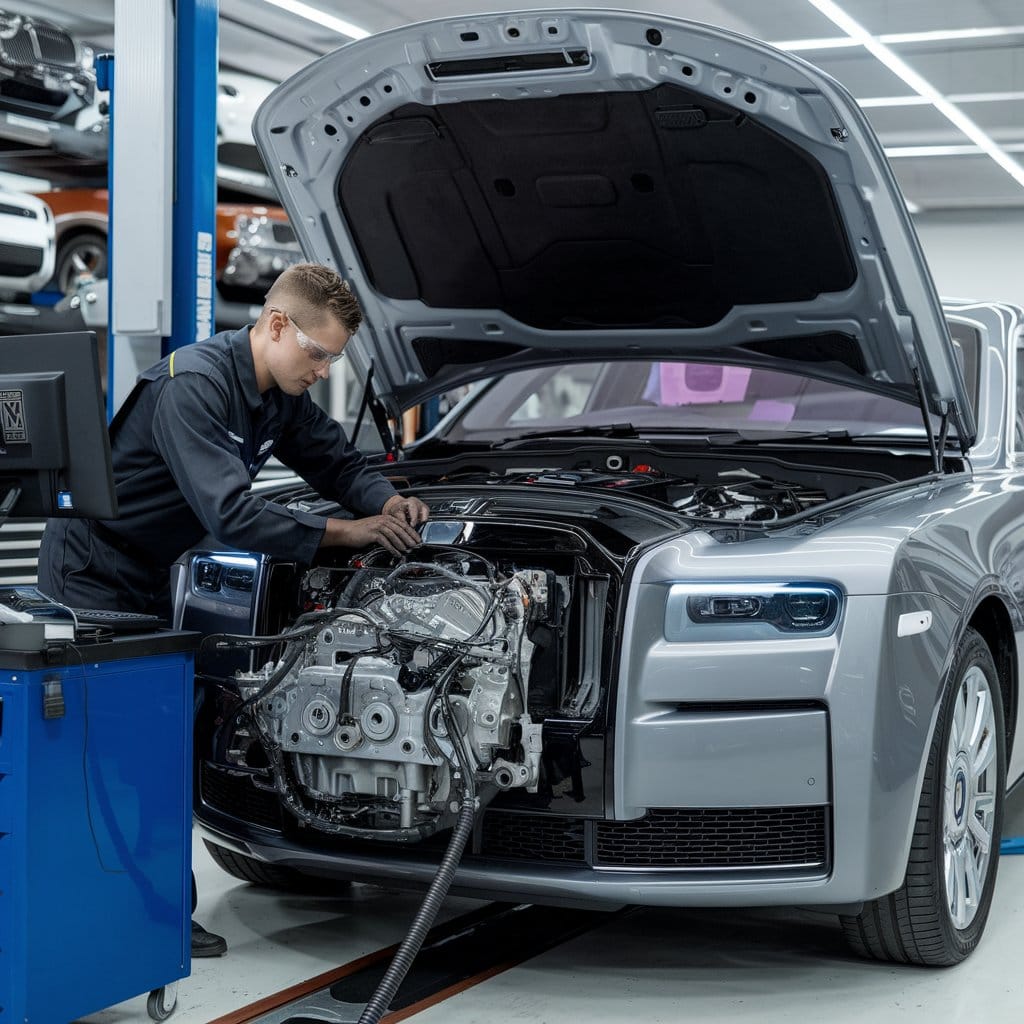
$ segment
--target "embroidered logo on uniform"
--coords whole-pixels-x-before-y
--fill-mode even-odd
[[[229,438],[239,444],[243,444],[245,440],[228,429],[228,434]]]
[[[269,439],[260,446],[258,451],[258,455],[261,455],[268,450],[273,447],[274,443],[274,439]]]

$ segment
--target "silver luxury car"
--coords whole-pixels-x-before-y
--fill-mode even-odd
[[[178,625],[270,639],[208,645],[199,665],[202,700],[196,724],[196,816],[215,858],[238,877],[279,886],[321,877],[425,886],[468,808],[476,814],[454,888],[500,900],[700,906],[800,905],[834,910],[855,950],[880,959],[939,965],[960,962],[979,942],[993,895],[1005,790],[1024,773],[1024,744],[1017,742],[1024,564],[1021,312],[1011,306],[939,302],[894,177],[862,113],[843,87],[797,57],[710,27],[622,12],[545,11],[461,18],[405,27],[340,48],[278,87],[258,112],[255,136],[307,256],[337,267],[352,283],[368,318],[347,353],[368,380],[365,408],[381,429],[384,472],[431,506],[421,547],[399,561],[382,552],[326,552],[313,567],[210,546],[182,561],[175,579]],[[388,429],[404,409],[468,385],[470,394],[425,438],[401,452]],[[293,481],[269,496],[311,510],[346,514]]]

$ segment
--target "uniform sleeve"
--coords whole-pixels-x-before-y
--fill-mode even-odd
[[[248,472],[228,431],[228,399],[209,377],[193,373],[180,373],[164,383],[156,402],[153,421],[153,442],[190,507],[210,534],[231,547],[311,562],[319,546],[326,524],[325,518],[287,508],[252,494]]]
[[[367,465],[366,459],[348,440],[342,427],[312,402],[307,394],[296,400],[286,417],[281,436],[274,450],[275,456],[309,483],[324,497],[338,501],[357,515],[363,516],[379,514],[385,502],[397,492],[381,474]]]

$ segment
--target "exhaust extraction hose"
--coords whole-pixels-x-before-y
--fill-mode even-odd
[[[449,890],[466,844],[472,832],[476,811],[476,798],[471,788],[467,788],[453,833],[438,870],[406,935],[395,954],[389,967],[358,1019],[358,1024],[377,1024],[385,1014],[428,934]]]

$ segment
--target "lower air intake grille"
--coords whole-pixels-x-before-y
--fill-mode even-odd
[[[703,869],[825,866],[828,854],[827,807],[811,807],[730,809],[687,809],[650,811],[644,818],[625,822],[598,822],[596,829],[596,867]]]
[[[221,769],[204,762],[201,766],[200,784],[202,801],[211,808],[252,824],[279,831],[282,827],[281,807],[276,794],[255,788],[249,775],[233,773],[229,770]]]
[[[492,812],[486,812],[483,819],[479,856],[524,860],[584,863],[585,859],[584,821],[576,818]]]
[[[24,277],[37,273],[41,268],[43,261],[43,251],[40,247],[19,245],[7,243],[0,243],[0,276]]]

